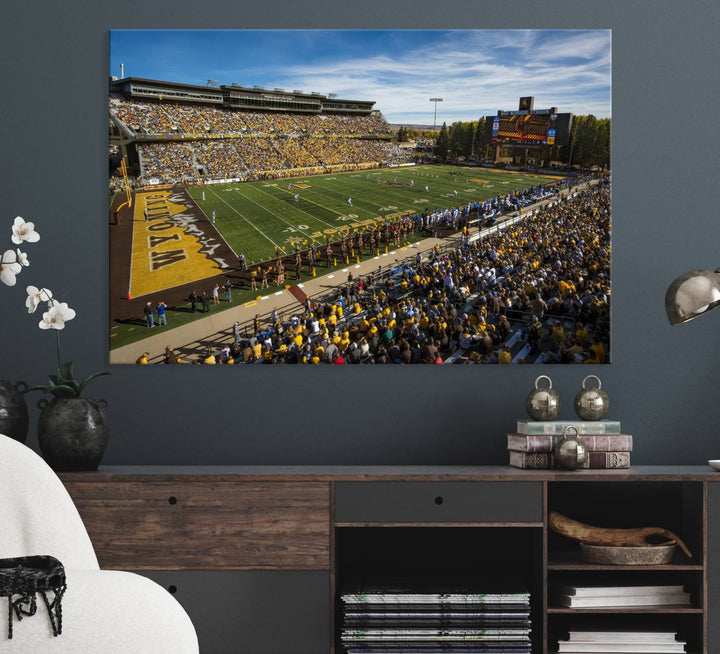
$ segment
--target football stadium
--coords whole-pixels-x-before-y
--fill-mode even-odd
[[[567,146],[573,116],[532,108],[532,98],[521,98],[520,110],[485,118],[487,140],[496,155],[489,160],[440,161],[430,153],[402,146],[373,100],[235,85],[200,86],[131,77],[109,81],[110,209],[110,346],[112,363],[354,364],[607,363],[610,355],[610,172],[561,170],[551,164],[559,147]],[[513,155],[510,162],[500,160],[503,153]]]

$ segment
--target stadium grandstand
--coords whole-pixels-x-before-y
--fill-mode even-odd
[[[161,184],[243,181],[373,168],[406,162],[410,155],[396,145],[390,126],[371,100],[345,100],[319,94],[279,89],[248,88],[237,85],[206,87],[130,77],[110,82],[109,108],[110,122],[110,152],[126,159],[136,188]],[[114,159],[111,155],[110,189],[121,187],[119,174],[112,168]]]

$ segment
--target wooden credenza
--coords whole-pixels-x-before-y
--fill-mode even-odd
[[[690,654],[720,654],[720,483],[720,475],[705,467],[637,467],[624,471],[523,471],[507,467],[214,467],[105,467],[95,473],[63,473],[61,477],[81,513],[103,568],[137,571],[163,584],[185,606],[198,631],[202,654],[320,654],[345,651],[339,640],[342,588],[399,579],[410,585],[430,579],[481,584],[491,576],[531,590],[534,654],[555,653],[558,639],[577,626],[598,628],[675,628],[687,642]],[[583,563],[576,545],[549,531],[546,518],[551,508],[588,523],[617,527],[662,526],[677,532],[691,548],[692,559],[679,554],[670,565],[621,567]],[[550,589],[554,583],[603,583],[612,579],[613,583],[682,584],[691,592],[692,606],[622,610],[565,608],[553,605]]]

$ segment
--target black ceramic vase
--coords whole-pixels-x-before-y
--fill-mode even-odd
[[[22,443],[26,441],[28,430],[28,409],[23,395],[28,385],[24,382],[18,382],[0,381],[0,433]]]
[[[108,405],[105,400],[95,401],[83,398],[56,398],[49,402],[44,398],[39,401],[38,406],[41,410],[38,425],[38,436],[41,453],[46,462],[56,471],[88,471],[97,469],[106,449],[108,438],[108,431],[105,411]]]

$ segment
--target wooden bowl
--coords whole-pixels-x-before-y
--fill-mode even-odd
[[[661,565],[670,563],[677,547],[677,543],[671,542],[666,544],[642,546],[613,546],[593,545],[585,543],[580,544],[584,562],[612,565]]]

